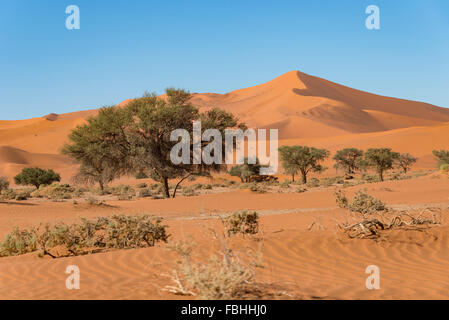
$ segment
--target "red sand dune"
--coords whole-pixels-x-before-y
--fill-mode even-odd
[[[201,93],[194,94],[192,102],[201,108],[220,107],[235,114],[251,128],[274,128],[279,129],[280,144],[309,144],[328,148],[332,151],[345,146],[353,146],[364,148],[379,146],[388,146],[401,151],[413,153],[423,158],[418,164],[426,168],[435,165],[431,153],[434,148],[449,148],[449,142],[445,138],[449,130],[449,109],[443,108],[424,103],[381,96],[357,90],[296,71],[291,71],[269,82],[256,86],[238,90],[225,94]],[[24,164],[16,158],[18,152],[2,149],[1,161],[3,174],[13,174],[24,165],[38,165],[55,164],[49,155],[56,155],[67,140],[67,136],[74,127],[85,122],[88,117],[96,114],[97,110],[91,110],[62,114],[52,114],[39,118],[17,121],[0,121],[0,146],[8,146],[41,155]],[[118,105],[122,106],[131,100],[127,99]],[[68,161],[65,157],[57,161]]]

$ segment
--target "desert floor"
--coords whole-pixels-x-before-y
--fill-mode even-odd
[[[367,184],[345,188],[348,196],[365,187],[367,192],[387,203],[390,207],[416,212],[429,207],[441,208],[441,225],[421,231],[405,230],[391,231],[380,240],[362,239],[349,239],[337,230],[336,223],[349,220],[356,215],[336,206],[333,187],[314,188],[302,193],[293,192],[256,194],[248,190],[235,189],[224,192],[156,200],[147,198],[128,201],[109,200],[106,206],[93,206],[69,200],[62,202],[38,199],[0,202],[0,238],[4,237],[14,226],[31,227],[43,222],[74,221],[80,217],[108,216],[117,213],[148,213],[163,217],[172,235],[168,244],[160,244],[150,248],[111,251],[82,256],[55,259],[37,257],[36,253],[13,257],[0,258],[0,299],[191,299],[196,297],[175,295],[164,290],[164,286],[174,284],[164,275],[176,268],[178,257],[168,247],[181,239],[194,244],[199,256],[206,257],[216,249],[210,229],[220,230],[219,215],[242,209],[252,209],[261,213],[261,230],[257,236],[233,236],[233,247],[243,250],[261,248],[263,259],[255,280],[270,290],[275,298],[294,299],[449,299],[449,227],[447,223],[449,212],[449,177],[437,172],[413,179]],[[80,268],[81,288],[77,290],[66,290],[66,267],[73,264]],[[380,268],[380,290],[368,290],[365,286],[367,275],[365,270],[371,264]]]

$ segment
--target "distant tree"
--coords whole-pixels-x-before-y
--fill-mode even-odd
[[[370,167],[375,169],[379,177],[380,181],[384,181],[384,177],[383,175],[386,170],[392,169],[395,162],[399,157],[399,153],[391,151],[391,148],[371,148],[366,151],[365,156],[366,164]]]
[[[403,170],[404,174],[408,173],[407,172],[414,163],[416,163],[417,159],[418,158],[414,157],[408,153],[403,153],[402,155],[401,153],[396,161],[397,162],[397,166]]]
[[[74,180],[81,183],[98,183],[102,192],[105,185],[127,172],[126,168],[129,167],[125,163],[129,160],[130,146],[126,138],[124,130],[127,124],[131,124],[131,119],[129,115],[120,108],[108,107],[100,109],[98,115],[89,118],[86,124],[76,127],[69,136],[69,143],[64,146],[62,153],[67,155],[74,159],[80,166],[77,174],[75,175]]]
[[[260,174],[260,170],[263,166],[260,163],[258,159],[256,159],[254,164],[249,164],[249,160],[246,156],[244,159],[244,163],[240,165],[233,166],[229,171],[230,176],[235,176],[240,178],[242,183],[243,182],[250,182],[250,178],[253,176],[256,176]]]
[[[5,190],[9,188],[9,182],[7,178],[5,177],[0,177],[0,193],[3,190]]]
[[[319,149],[311,147],[305,146],[283,146],[279,148],[281,158],[281,162],[284,168],[288,173],[293,175],[297,173],[301,173],[303,183],[307,183],[307,177],[308,173],[313,172],[321,172],[326,169],[319,163],[329,156],[329,151],[324,149]]]
[[[14,179],[15,183],[19,185],[33,185],[38,189],[42,185],[48,185],[54,182],[59,182],[61,178],[59,174],[55,173],[52,169],[46,170],[39,168],[24,168],[21,173],[15,176]]]
[[[449,151],[445,150],[433,150],[433,155],[438,159],[439,163],[439,165],[445,164],[449,164]]]
[[[347,174],[352,174],[356,172],[356,171],[360,169],[358,165],[359,164],[358,160],[363,158],[363,151],[355,148],[345,148],[345,149],[337,151],[333,158],[336,163],[336,168],[343,168]]]

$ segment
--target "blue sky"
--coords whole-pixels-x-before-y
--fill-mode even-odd
[[[1,0],[0,5],[0,119],[21,119],[44,115],[52,112],[63,113],[118,103],[125,99],[139,96],[146,90],[160,93],[168,86],[182,87],[194,92],[214,92],[221,93],[266,82],[290,70],[298,70],[359,89],[390,96],[428,102],[449,108],[449,0],[334,0],[254,1],[236,0],[182,1],[160,0],[156,1],[92,0]],[[373,31],[365,28],[365,8],[372,3],[380,8],[381,29]],[[73,3],[80,8],[81,30],[67,30],[65,8]]]

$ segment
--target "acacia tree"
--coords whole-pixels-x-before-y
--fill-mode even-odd
[[[414,157],[408,153],[402,153],[404,154],[400,154],[397,160],[397,166],[403,170],[404,174],[408,173],[407,172],[414,163],[416,163],[417,159],[418,158]]]
[[[35,168],[24,168],[21,173],[15,176],[14,180],[17,185],[34,185],[38,190],[41,185],[48,185],[54,182],[59,182],[61,178],[59,174],[54,172],[52,169],[46,170],[37,167]]]
[[[374,168],[378,174],[380,181],[384,181],[383,175],[386,170],[392,169],[395,162],[399,157],[399,153],[391,151],[391,148],[371,148],[366,151],[365,155],[365,159],[368,166]]]
[[[307,183],[307,177],[308,173],[313,172],[321,172],[326,169],[319,163],[329,157],[329,151],[324,149],[318,149],[313,147],[303,146],[283,146],[279,148],[281,159],[282,164],[285,170],[291,174],[301,173],[303,183]]]
[[[102,192],[105,185],[127,172],[129,158],[130,146],[127,141],[124,129],[131,123],[131,119],[128,113],[119,108],[111,107],[105,107],[100,109],[98,115],[89,118],[86,124],[76,127],[69,136],[69,143],[63,147],[62,153],[71,157],[80,165],[79,170],[73,179],[77,182],[86,183],[98,183]]]
[[[198,164],[193,164],[193,146],[194,142],[192,129],[194,121],[201,121],[201,134],[208,129],[217,129],[221,132],[220,140],[226,128],[243,127],[235,116],[217,108],[202,113],[190,103],[191,96],[189,92],[180,89],[168,88],[164,99],[153,94],[145,94],[142,98],[135,99],[126,106],[125,110],[129,113],[132,123],[125,129],[126,137],[131,149],[130,156],[133,170],[137,172],[147,172],[149,176],[158,181],[162,184],[163,193],[165,197],[170,197],[168,179],[180,179],[176,185],[173,193],[175,197],[177,188],[181,182],[193,175],[207,175],[212,171],[218,171],[224,169],[223,160],[225,155],[224,150],[224,144],[222,144],[221,154],[216,155],[221,158],[219,163],[206,164],[202,162]],[[170,153],[178,141],[171,141],[172,132],[179,129],[187,131],[190,135],[189,150],[189,163],[173,163],[170,157]],[[215,138],[211,138],[211,141],[200,141],[201,149],[213,142]]]
[[[359,163],[360,165],[359,159],[362,159],[363,155],[363,151],[355,148],[345,148],[345,149],[337,151],[333,158],[336,162],[336,168],[343,168],[347,174],[352,174],[359,170]]]
[[[445,164],[449,164],[449,151],[445,150],[433,150],[433,155],[438,159],[439,163],[439,165]]]

